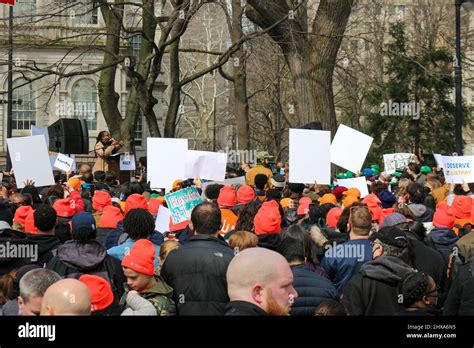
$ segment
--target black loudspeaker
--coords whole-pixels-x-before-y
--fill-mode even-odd
[[[89,147],[88,128],[85,120],[73,119],[60,119],[48,127],[49,141],[49,151],[58,152],[65,154],[89,154]]]
[[[324,130],[322,126],[321,122],[317,121],[315,122],[311,122],[305,125],[300,127],[300,129],[317,130]]]

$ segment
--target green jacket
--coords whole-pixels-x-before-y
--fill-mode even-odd
[[[157,282],[150,288],[145,291],[140,293],[140,296],[151,302],[154,306],[157,312],[157,316],[167,316],[176,315],[176,307],[172,297],[173,295],[173,290],[160,276],[154,276]],[[126,288],[124,293],[120,301],[120,305],[122,309],[122,311],[128,308],[126,301],[129,289]]]

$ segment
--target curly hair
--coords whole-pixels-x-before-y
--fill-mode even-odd
[[[238,212],[238,219],[235,228],[236,231],[247,231],[254,232],[254,218],[262,204],[259,200],[255,200],[243,206]]]

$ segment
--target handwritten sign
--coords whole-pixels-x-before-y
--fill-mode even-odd
[[[197,189],[193,187],[190,187],[165,195],[166,202],[171,214],[172,221],[174,224],[178,224],[184,221],[190,220],[192,210],[196,206],[201,203],[202,203],[202,199]]]
[[[413,159],[414,154],[408,153],[397,153],[393,154],[384,154],[383,156],[385,172],[389,174],[393,174],[397,169],[402,169],[406,167]]]
[[[442,156],[443,166],[445,177],[447,183],[453,182],[459,184],[464,182],[466,183],[470,183],[474,182],[474,156]]]
[[[120,170],[123,171],[131,171],[136,169],[135,164],[135,155],[128,152],[127,152],[120,155]]]
[[[54,163],[54,167],[63,171],[67,172],[72,169],[72,167],[74,163],[74,159],[67,156],[63,154],[59,153],[58,153]]]

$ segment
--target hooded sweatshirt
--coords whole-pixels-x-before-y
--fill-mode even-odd
[[[444,228],[435,228],[431,230],[428,236],[428,241],[433,247],[435,249],[440,252],[442,256],[446,266],[448,265],[449,261],[449,257],[452,250],[459,238],[454,231],[448,228],[442,227]]]
[[[424,223],[425,222],[431,222],[433,219],[434,212],[433,210],[428,208],[424,205],[422,204],[418,204],[412,203],[408,205],[409,208],[412,212],[414,216],[414,220],[417,221]]]
[[[56,272],[63,278],[74,278],[78,279],[82,274],[90,274],[100,276],[108,281],[112,288],[116,300],[118,301],[123,293],[123,285],[126,280],[121,266],[121,262],[113,257],[108,255],[106,249],[98,242],[94,240],[90,240],[85,243],[79,243],[73,240],[60,245],[57,250],[57,255],[50,260],[45,267]]]
[[[390,256],[381,256],[374,260],[366,263],[362,266],[360,270],[347,284],[343,291],[342,302],[350,315],[392,315],[404,309],[398,301],[398,285],[400,280],[406,273],[416,271],[398,257]]]
[[[34,263],[42,266],[50,261],[55,255],[56,250],[60,244],[60,240],[54,235],[40,234],[27,234],[27,239],[32,242],[38,245],[38,260]]]

